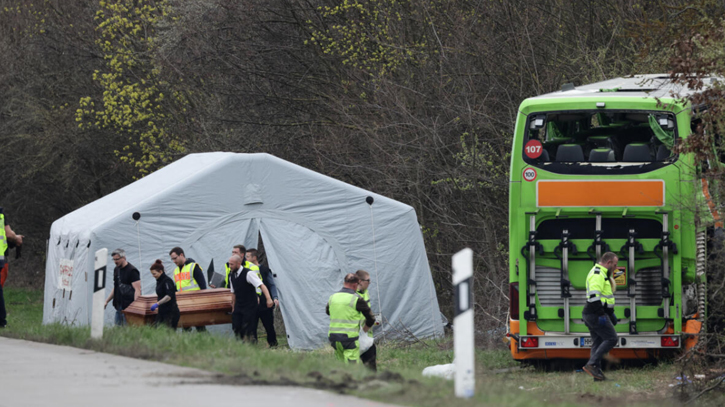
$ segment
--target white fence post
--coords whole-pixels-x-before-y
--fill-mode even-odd
[[[95,252],[94,273],[94,288],[92,310],[91,333],[91,337],[95,339],[102,339],[104,322],[104,309],[105,291],[108,248],[103,248]]]
[[[460,398],[472,398],[475,391],[475,364],[474,341],[474,320],[472,283],[473,267],[473,250],[465,248],[453,256],[452,260],[455,309],[454,324],[455,386],[455,395]]]

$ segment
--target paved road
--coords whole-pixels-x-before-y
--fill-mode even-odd
[[[11,339],[0,337],[0,407],[52,406],[95,407],[170,406],[178,407],[211,405],[218,407],[251,405],[277,407],[291,406],[300,407],[382,407],[386,405],[349,396],[343,396],[319,390],[290,387],[268,386],[237,386],[210,384],[215,374],[209,372],[73,348]]]

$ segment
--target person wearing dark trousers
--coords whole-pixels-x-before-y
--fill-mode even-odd
[[[614,327],[618,321],[614,313],[614,292],[616,286],[612,278],[613,274],[617,267],[618,257],[615,253],[608,252],[603,254],[600,260],[591,270],[586,278],[587,302],[583,311],[582,316],[592,338],[592,344],[589,362],[582,368],[585,372],[591,375],[595,381],[601,381],[606,379],[601,369],[602,358],[616,345],[618,338]]]
[[[166,326],[175,330],[177,328],[180,317],[180,313],[176,299],[176,289],[173,280],[165,274],[165,269],[160,259],[157,259],[150,269],[152,275],[156,280],[156,286],[157,302],[150,307],[151,311],[158,310],[155,323],[156,327]]]
[[[184,250],[179,247],[174,247],[169,253],[171,261],[177,266],[174,271],[174,280],[177,292],[186,292],[206,289],[206,281],[201,268],[193,259],[187,259]],[[206,326],[196,326],[197,332],[206,332]],[[188,332],[192,329],[188,327],[183,329]]]
[[[230,271],[229,279],[231,287],[232,297],[232,327],[237,338],[254,343],[256,343],[254,328],[256,327],[257,313],[259,298],[256,291],[258,287],[263,293],[268,307],[272,307],[273,303],[268,290],[264,285],[256,273],[242,266],[242,257],[234,255],[229,259]]]
[[[267,265],[259,265],[258,252],[255,248],[249,248],[246,253],[246,259],[248,263],[258,266],[263,283],[268,289],[275,304],[271,307],[267,307],[267,303],[260,300],[258,310],[258,321],[261,320],[267,335],[267,342],[270,347],[274,347],[278,346],[276,334],[274,326],[274,309],[279,306],[278,295],[277,289],[274,280],[273,274]]]
[[[5,273],[7,273],[7,268],[6,257],[8,248],[13,245],[19,250],[23,243],[23,235],[17,235],[9,225],[3,211],[3,207],[0,207],[0,268]],[[7,324],[7,314],[5,306],[3,290],[4,279],[0,285],[0,328],[5,328]]]
[[[126,325],[125,314],[122,312],[141,295],[141,290],[140,273],[134,266],[127,261],[125,251],[119,248],[112,252],[112,259],[116,266],[114,269],[114,285],[108,297],[105,302],[104,308],[113,300],[113,305],[116,310],[115,321],[115,325],[120,326]]]
[[[368,306],[372,309],[369,292],[370,278],[370,274],[364,270],[359,270],[355,273],[360,281],[356,292],[367,302]],[[374,343],[369,349],[360,355],[360,359],[364,365],[373,371],[377,371],[376,362],[376,346]],[[371,338],[373,338],[373,328],[370,328],[366,334]]]

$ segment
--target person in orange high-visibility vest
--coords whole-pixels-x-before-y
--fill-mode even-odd
[[[169,253],[171,261],[177,266],[174,271],[173,276],[177,292],[186,292],[206,289],[206,282],[200,266],[191,259],[187,259],[183,249],[179,247],[174,247]],[[196,326],[197,332],[205,332],[206,328],[203,326]],[[184,328],[185,330],[190,331],[190,328]]]

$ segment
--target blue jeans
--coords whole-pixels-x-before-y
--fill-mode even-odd
[[[125,315],[122,311],[117,309],[116,311],[115,320],[115,325],[118,326],[125,326],[126,324],[126,320]]]
[[[588,364],[601,368],[601,358],[607,353],[617,344],[618,339],[617,334],[613,326],[609,317],[605,316],[607,322],[603,325],[599,325],[599,315],[583,313],[582,317],[591,334],[592,340],[592,345],[590,357]]]

